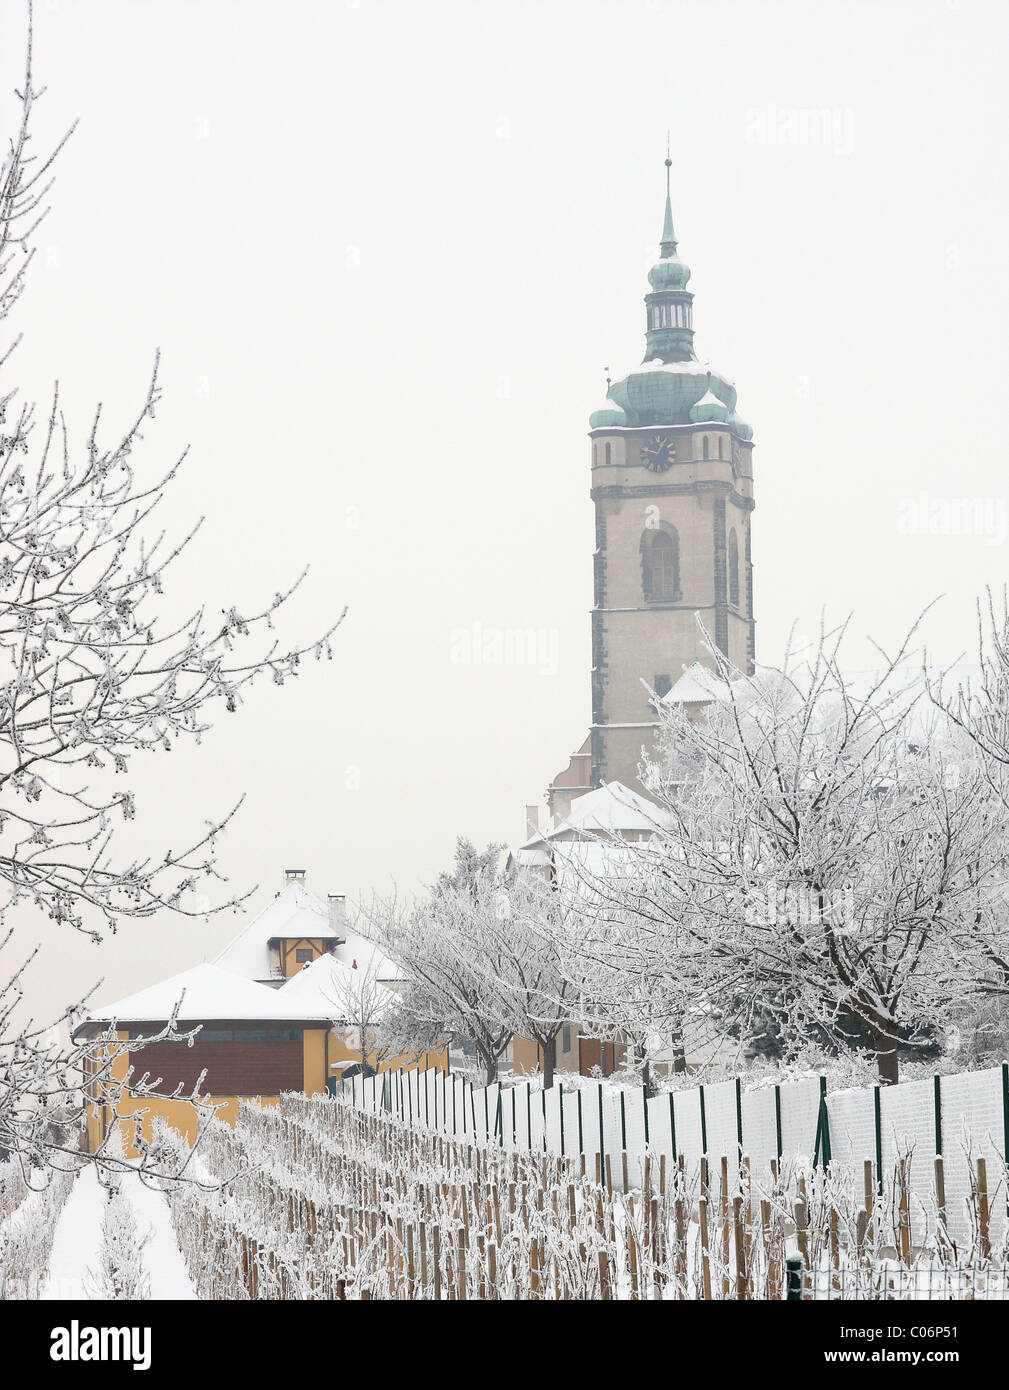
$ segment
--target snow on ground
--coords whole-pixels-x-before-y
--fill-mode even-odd
[[[151,1231],[150,1237],[144,1249],[144,1259],[151,1283],[151,1298],[157,1300],[194,1300],[197,1296],[177,1245],[166,1198],[163,1194],[146,1186],[133,1174],[124,1181],[124,1188],[132,1202],[141,1234]]]
[[[106,1191],[98,1182],[94,1165],[88,1164],[78,1176],[58,1220],[47,1279],[41,1294],[44,1300],[88,1299],[89,1272],[98,1268],[104,1213],[107,1202]],[[167,1202],[162,1194],[144,1186],[135,1174],[126,1174],[122,1188],[133,1206],[141,1237],[150,1234],[142,1256],[150,1279],[152,1300],[194,1300],[196,1295],[176,1243]]]

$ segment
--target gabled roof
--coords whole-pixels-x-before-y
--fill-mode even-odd
[[[282,992],[213,964],[203,963],[117,1001],[88,1010],[87,1021],[164,1022],[171,1018],[175,1005],[179,1005],[177,1017],[180,1021],[193,1022],[207,1019],[220,1020],[286,1020],[329,1021],[326,1009],[314,1009],[309,1001],[285,996]]]
[[[358,970],[351,964],[327,953],[318,958],[295,974],[275,993],[280,1001],[289,1000],[297,1018],[300,1007],[323,1013],[335,1023],[341,1020],[341,1003],[348,989],[352,988],[356,978],[363,980],[365,967],[359,963]],[[378,985],[383,989],[387,988],[382,980],[377,980]],[[390,1003],[395,995],[389,990]]]
[[[252,980],[268,980],[281,978],[270,957],[269,942],[276,938],[342,940],[345,933],[336,933],[330,925],[328,906],[299,883],[288,883],[278,896],[261,912],[216,957],[215,963]]]
[[[359,969],[372,969],[376,979],[383,983],[398,982],[406,978],[406,971],[383,954],[375,944],[352,929],[348,927],[343,941],[334,948],[332,955],[335,960],[352,969],[355,961]]]
[[[725,683],[717,674],[697,662],[689,666],[666,694],[661,697],[661,702],[669,704],[691,704],[725,700],[727,696]]]
[[[545,843],[561,838],[571,840],[579,837],[655,831],[662,823],[664,814],[658,805],[621,783],[613,781],[573,799],[568,817],[557,817],[524,844],[519,852],[541,848]]]

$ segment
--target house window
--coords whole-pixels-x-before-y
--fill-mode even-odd
[[[672,685],[671,677],[667,674],[658,674],[653,677],[653,687],[656,697],[661,698],[667,695]]]
[[[296,960],[297,964],[302,965],[310,963],[314,958],[314,952],[312,948],[298,948],[296,951]]]
[[[569,1025],[564,1025],[562,1029],[561,1049],[563,1053],[568,1053],[571,1049],[571,1030]]]
[[[738,608],[739,604],[739,554],[737,536],[734,528],[729,531],[728,546],[728,566],[729,600],[731,605]]]
[[[650,529],[645,531],[641,545],[643,556],[643,587],[646,600],[655,601],[673,601],[679,597],[679,558],[678,537],[673,527],[666,529]]]

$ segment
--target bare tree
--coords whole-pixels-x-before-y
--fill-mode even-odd
[[[419,1038],[435,1036],[472,1042],[489,1085],[513,1036],[501,985],[507,959],[497,918],[500,881],[495,867],[501,848],[495,845],[478,854],[467,840],[459,839],[453,872],[443,873],[428,894],[414,903],[376,897],[364,910],[370,936],[388,956],[402,967],[407,978],[402,990],[401,1024],[411,1023]]]
[[[322,994],[333,1004],[333,1022],[336,1027],[348,1030],[350,1034],[349,1045],[360,1052],[363,1072],[369,1074],[380,1069],[381,1064],[397,1054],[398,1035],[393,1025],[395,1015],[396,995],[380,978],[380,957],[373,953],[360,965],[356,962],[351,966],[333,960]]]
[[[58,387],[43,415],[11,385],[0,391],[0,828],[0,926],[15,907],[98,938],[122,920],[165,911],[205,915],[206,901],[195,902],[193,890],[220,876],[214,862],[215,844],[235,809],[204,822],[184,847],[127,853],[119,828],[138,814],[129,775],[137,754],[169,751],[181,741],[199,742],[217,711],[237,712],[251,684],[262,677],[282,686],[309,654],[329,656],[332,627],[310,645],[284,643],[275,631],[276,616],[300,580],[255,607],[227,603],[216,617],[205,607],[173,619],[164,593],[170,568],[199,528],[173,541],[157,524],[156,511],[183,460],[158,473],[143,467],[140,456],[147,426],[160,402],[156,361],[146,394],[134,416],[118,431],[105,430],[99,406],[80,449],[64,417]],[[40,93],[34,85],[30,21],[24,83],[16,94],[20,116],[0,165],[0,319],[6,323],[21,297],[37,227],[45,214],[55,151],[40,159],[33,153],[30,121]],[[14,1027],[13,1016],[30,951],[12,963],[0,1000],[0,1148],[44,1150],[43,1131],[23,1120],[35,1103],[71,1102],[75,1090],[66,1062],[41,1043],[39,1029]],[[0,351],[0,364],[8,370],[16,339]],[[2,943],[15,950],[10,927]]]
[[[539,878],[515,876],[503,883],[488,884],[483,926],[494,934],[497,951],[494,957],[495,979],[488,984],[489,1006],[498,1010],[497,1021],[515,1036],[529,1039],[537,1046],[541,1064],[543,1087],[553,1086],[559,1036],[579,1007],[573,980],[563,967],[564,953],[571,938],[578,933],[579,905],[557,893],[555,886]],[[484,956],[477,952],[478,963]]]

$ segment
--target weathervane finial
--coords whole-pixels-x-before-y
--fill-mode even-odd
[[[667,150],[665,162],[666,176],[666,192],[665,213],[662,237],[660,244],[662,256],[670,256],[675,254],[676,244],[673,226],[671,203],[670,173],[672,164],[670,151],[671,147],[671,133],[667,127]]]

